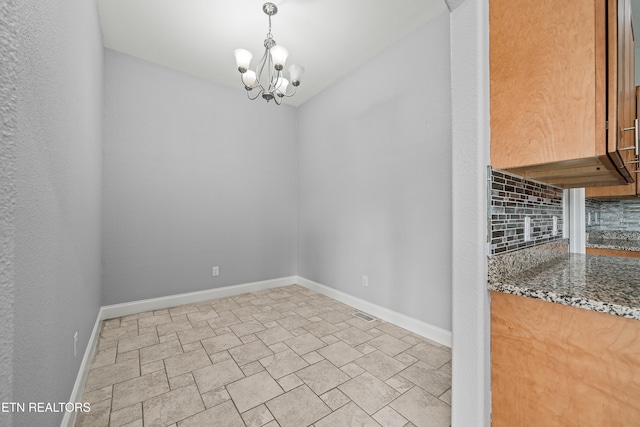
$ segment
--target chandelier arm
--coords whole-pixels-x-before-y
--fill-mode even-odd
[[[256,96],[252,97],[251,98],[250,92],[252,91],[246,91],[247,93],[248,98],[253,101],[254,100],[258,98],[263,92],[263,90],[261,89],[257,91],[256,92]]]
[[[262,75],[264,71],[265,63],[267,62],[267,58],[270,57],[268,48],[267,50],[266,48],[265,51],[262,57],[258,63],[258,65],[256,69],[256,81],[263,91],[266,90],[263,83],[261,82],[260,78]]]

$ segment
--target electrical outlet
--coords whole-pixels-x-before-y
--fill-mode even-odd
[[[557,236],[558,232],[558,220],[557,216],[553,216],[553,221],[552,234],[553,236]]]
[[[219,268],[218,266],[214,266],[212,269],[212,274],[215,278],[215,276],[219,276]]]
[[[368,276],[364,275],[362,277],[362,286],[367,287],[368,287]]]
[[[77,356],[77,347],[78,337],[78,333],[77,330],[74,334],[74,345],[73,354],[74,360]]]
[[[530,241],[531,239],[531,218],[528,216],[525,217],[524,232],[524,241]]]

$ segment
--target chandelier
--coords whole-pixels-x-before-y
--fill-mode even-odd
[[[288,67],[288,75],[290,80],[286,78],[283,71],[288,54],[288,50],[281,45],[277,45],[271,32],[271,17],[277,13],[278,9],[275,4],[268,2],[261,7],[269,20],[268,32],[264,41],[265,52],[257,65],[255,71],[248,69],[253,55],[246,49],[236,49],[234,53],[238,70],[241,74],[241,80],[246,90],[249,99],[254,100],[260,96],[268,102],[274,100],[276,104],[280,105],[283,97],[290,97],[296,94],[296,89],[300,84],[300,80],[304,70],[302,66],[293,64]]]

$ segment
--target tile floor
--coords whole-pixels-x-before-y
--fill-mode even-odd
[[[91,412],[78,415],[75,426],[147,427],[158,426],[189,427],[193,426],[248,427],[433,426],[450,426],[451,376],[451,350],[382,320],[368,322],[354,316],[355,309],[300,286],[293,285],[103,321],[100,338],[84,390],[83,401],[91,403]]]

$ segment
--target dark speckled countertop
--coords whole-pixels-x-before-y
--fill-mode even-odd
[[[488,288],[492,290],[539,299],[640,320],[640,259],[592,255],[564,254],[555,259],[544,263],[515,275],[488,283]]]
[[[620,250],[633,251],[640,251],[640,240],[618,239],[609,239],[595,238],[591,238],[587,241],[586,246],[588,248],[599,248]]]

